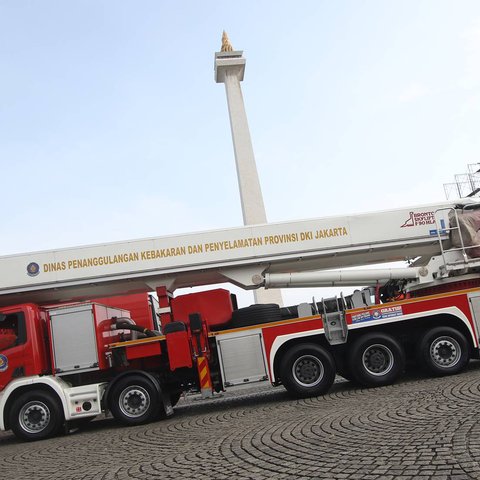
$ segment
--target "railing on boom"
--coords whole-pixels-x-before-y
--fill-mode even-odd
[[[445,269],[447,270],[480,265],[480,258],[473,257],[468,255],[468,251],[476,248],[480,248],[480,244],[476,243],[472,245],[466,245],[460,224],[458,210],[460,209],[450,207],[435,210],[435,217],[436,235],[438,240]],[[449,225],[445,225],[444,214],[439,220],[440,212],[446,212],[449,220]],[[452,238],[457,232],[459,246],[454,245]],[[467,206],[462,209],[464,211],[473,209]],[[460,253],[460,256],[456,255],[448,255],[455,252]]]

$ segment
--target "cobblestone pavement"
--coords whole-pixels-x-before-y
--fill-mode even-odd
[[[291,400],[282,388],[260,387],[228,392],[221,398],[204,402],[189,397],[180,401],[175,415],[167,420],[140,427],[126,428],[117,426],[112,419],[95,420],[86,429],[68,435],[36,443],[20,443],[9,433],[0,433],[0,475],[3,480],[16,479],[174,479],[365,479],[480,479],[480,362],[476,362],[463,374],[443,379],[408,378],[397,385],[375,389],[358,389],[346,382],[336,383],[327,396],[303,400]]]

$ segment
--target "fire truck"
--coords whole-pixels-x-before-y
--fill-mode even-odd
[[[337,374],[369,388],[393,383],[411,363],[436,376],[459,373],[471,358],[479,358],[480,298],[480,249],[476,234],[480,227],[480,203],[462,200],[363,214],[260,225],[0,257],[0,430],[10,430],[22,440],[44,439],[107,412],[124,425],[137,425],[170,416],[182,392],[199,392],[205,397],[242,384],[266,381],[283,386],[294,397],[318,396],[327,393]],[[228,282],[244,289],[341,286],[360,287],[351,294],[313,300],[294,306],[260,304],[238,308],[234,294],[217,286]],[[212,286],[205,291],[175,294],[178,288]],[[378,268],[379,263],[407,261],[407,266]]]

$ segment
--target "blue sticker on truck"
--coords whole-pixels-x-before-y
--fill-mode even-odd
[[[0,355],[0,372],[3,372],[7,370],[8,368],[8,359],[5,355],[1,354]]]
[[[434,229],[430,230],[429,233],[432,236],[441,235],[445,235],[449,232],[447,232],[444,219],[441,219],[440,221],[440,225],[441,229],[440,230]]]
[[[402,306],[393,306],[389,307],[384,307],[377,309],[369,310],[358,313],[352,315],[352,323],[357,323],[375,320],[386,319],[396,317],[403,315],[403,311]]]

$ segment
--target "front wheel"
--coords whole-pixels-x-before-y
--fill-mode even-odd
[[[468,363],[470,355],[468,342],[462,333],[450,327],[436,327],[424,333],[417,346],[417,358],[420,365],[429,373],[437,376],[450,375],[458,373],[464,369]]]
[[[405,367],[405,355],[403,349],[396,339],[388,334],[380,333],[368,333],[358,338],[354,343],[350,352],[348,363],[349,369],[354,379],[360,384],[373,387],[387,385],[393,383],[403,371]]]
[[[158,401],[158,393],[154,384],[148,379],[140,375],[132,375],[120,379],[113,387],[109,397],[109,406],[112,414],[117,420],[125,425],[138,425],[146,423],[152,420],[156,417],[159,408]]]
[[[48,438],[58,433],[63,423],[63,413],[60,404],[53,394],[49,392],[40,390],[25,393],[19,396],[13,403],[10,415],[10,425],[13,432],[17,437],[23,440],[32,441]]]
[[[315,344],[300,344],[292,347],[285,353],[280,363],[280,376],[285,387],[291,395],[302,398],[322,395],[326,393],[333,383],[335,376],[335,364],[332,355],[326,350]]]

